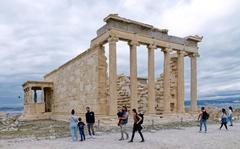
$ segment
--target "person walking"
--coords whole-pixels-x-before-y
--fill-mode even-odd
[[[207,132],[207,121],[209,117],[209,114],[206,112],[205,107],[201,107],[201,111],[198,117],[198,121],[200,122],[200,128],[199,132],[202,132],[202,127],[204,124],[205,132],[206,134]]]
[[[91,138],[93,134],[94,136],[95,134],[94,130],[95,116],[93,111],[90,111],[90,107],[87,107],[86,109],[87,111],[85,115],[86,119],[87,126],[89,135],[90,135]]]
[[[118,125],[120,126],[121,132],[121,139],[120,137],[119,141],[124,140],[124,133],[126,136],[126,141],[129,137],[129,136],[126,130],[126,125],[128,122],[128,114],[127,107],[125,106],[122,107],[122,113],[120,117],[119,115],[119,124]]]
[[[226,129],[227,130],[228,130],[227,126],[227,122],[228,116],[226,111],[223,107],[221,115],[221,122],[220,131],[223,126],[224,125]]]
[[[129,143],[133,142],[134,137],[135,135],[135,133],[137,130],[140,135],[142,140],[140,141],[143,142],[144,142],[144,138],[142,132],[141,133],[142,128],[141,124],[143,120],[143,118],[137,113],[136,109],[132,109],[133,118],[134,122],[133,127],[131,141],[130,139]]]
[[[233,109],[230,105],[228,115],[228,119],[230,123],[230,126],[233,126]]]
[[[77,129],[78,119],[76,115],[75,116],[75,111],[76,110],[72,109],[71,114],[71,116],[69,120],[70,122],[69,126],[72,139],[72,141],[77,141],[78,137],[77,136]]]
[[[80,118],[77,120],[79,121],[78,124],[79,131],[81,140],[79,141],[84,141],[85,139],[85,135],[84,131],[85,123],[81,121],[83,120]]]

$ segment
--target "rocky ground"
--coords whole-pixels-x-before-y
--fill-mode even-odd
[[[14,120],[16,121],[9,120],[5,120],[7,121],[0,121],[0,139],[15,138],[25,138],[27,137],[39,139],[46,139],[50,138],[64,137],[69,136],[69,131],[68,124],[67,122],[48,120],[44,120],[26,121],[22,121]]]
[[[124,148],[139,149],[204,149],[238,149],[240,145],[240,127],[239,123],[235,123],[233,127],[230,127],[228,131],[224,130],[225,129],[219,130],[219,124],[213,124],[208,126],[208,133],[198,133],[199,128],[195,126],[193,127],[181,127],[177,129],[164,129],[152,131],[144,131],[144,136],[146,141],[143,143],[139,143],[140,139],[139,135],[137,133],[133,143],[130,143],[126,140],[122,141],[118,141],[120,134],[115,132],[113,133],[102,133],[98,132],[96,136],[91,140],[87,135],[87,140],[83,142],[78,141],[76,142],[72,142],[70,137],[59,138],[55,139],[47,139],[39,140],[35,138],[26,138],[4,139],[0,139],[0,148],[9,149],[16,149],[14,148],[23,149],[29,148],[40,149],[66,149],[70,148],[73,149],[77,148],[90,149],[120,149]]]
[[[18,120],[19,115],[13,115],[7,117],[5,116],[0,119],[0,139],[21,138],[32,138],[37,140],[50,139],[69,137],[70,135],[69,131],[68,122],[51,120],[44,120],[22,121]],[[196,116],[189,115],[177,116],[174,115],[170,116],[162,116],[155,118],[155,121],[151,120],[146,117],[145,118],[143,126],[145,131],[155,131],[165,129],[179,129],[182,127],[190,127],[198,125],[198,123],[196,120]],[[119,127],[115,124],[116,120],[111,121],[101,122],[99,127],[97,123],[95,126],[95,130],[100,133],[110,133],[119,132]],[[131,133],[132,126],[132,122],[131,117],[127,126],[127,130]],[[217,122],[211,121],[208,123],[215,123]]]
[[[119,136],[119,129],[116,124],[108,125],[108,121],[104,125],[102,121],[99,127],[96,123],[95,127],[97,134],[96,139],[89,139],[83,143],[72,143],[70,137],[68,122],[49,120],[19,121],[18,119],[20,115],[18,114],[6,115],[0,112],[0,148],[26,148],[28,145],[31,148],[45,148],[46,144],[49,144],[49,148],[77,148],[80,144],[84,148],[89,148],[89,145],[94,142],[95,146],[91,146],[91,148],[98,148],[104,146],[104,148],[113,148],[112,145],[116,148],[128,147],[133,148],[133,146],[125,142],[118,142],[117,140]],[[219,113],[220,109],[212,108],[207,110],[210,114],[209,124],[211,124],[208,134],[201,134],[197,133],[198,127],[197,114],[191,115],[192,114],[165,116],[160,116],[154,121],[146,118],[144,122],[144,133],[148,141],[142,145],[134,143],[136,148],[198,148],[202,143],[195,143],[203,140],[206,144],[205,148],[214,148],[215,143],[219,143],[223,145],[216,148],[225,148],[229,145],[228,149],[235,148],[239,144],[240,132],[239,123],[233,127],[232,126],[228,132],[222,131],[220,133],[218,129],[219,125]],[[239,121],[240,110],[236,109],[234,113],[236,121]],[[128,132],[131,132],[131,119],[127,128]],[[39,144],[36,147],[32,147],[37,144]]]

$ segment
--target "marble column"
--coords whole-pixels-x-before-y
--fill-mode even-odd
[[[171,49],[169,48],[165,48],[164,50],[163,48],[164,56],[164,113],[170,113],[170,97],[171,99],[170,90],[170,55]]]
[[[115,37],[111,37],[108,39],[109,45],[109,92],[110,96],[109,103],[109,115],[116,115],[118,109],[117,108],[117,71],[116,54],[116,43],[118,40],[119,39]]]
[[[184,99],[184,51],[178,51],[177,53],[178,57],[177,66],[177,101],[178,111],[179,113],[183,113],[185,112]]]
[[[98,110],[100,113],[104,113],[106,115],[108,114],[108,110],[107,89],[107,67],[108,69],[107,63],[107,59],[105,55],[105,49],[103,45],[101,44],[96,44],[96,47],[98,51],[98,101],[99,107],[98,105]]]
[[[137,86],[138,88],[137,73],[137,46],[139,46],[139,43],[136,41],[131,41],[129,42],[130,50],[130,79],[131,87],[130,85],[131,89],[131,98],[130,105],[132,110],[133,108],[138,109],[138,95],[137,91],[138,93]]]
[[[191,91],[190,89],[191,100],[190,111],[192,112],[196,112],[197,110],[197,54],[192,54],[191,56],[190,54],[191,68],[191,85],[190,83]]]
[[[155,79],[154,72],[155,74],[154,69],[155,69],[154,66],[154,51],[156,48],[156,46],[152,44],[148,46],[148,114],[155,114],[156,112],[155,108],[156,104],[155,97]]]

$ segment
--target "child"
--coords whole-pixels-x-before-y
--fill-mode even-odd
[[[118,118],[118,125],[119,127],[121,123],[122,125],[122,119],[120,118],[122,118],[124,113],[123,112],[121,109],[117,114]]]
[[[83,120],[81,118],[77,119],[79,120],[78,125],[79,130],[81,139],[81,141],[85,140],[85,136],[84,131],[85,123],[81,121]]]

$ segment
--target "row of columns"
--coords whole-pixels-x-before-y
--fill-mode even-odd
[[[109,106],[109,115],[115,115],[117,112],[117,75],[116,52],[116,43],[119,39],[115,37],[111,37],[108,39],[109,45],[109,91],[110,95]],[[130,51],[130,72],[131,94],[131,99],[130,104],[131,108],[137,108],[138,103],[137,98],[138,100],[137,93],[137,83],[138,85],[137,76],[137,47],[140,44],[136,41],[129,41]],[[157,45],[151,44],[147,46],[148,50],[148,114],[155,114],[156,110],[155,109],[155,88],[154,65],[154,48],[155,50]],[[178,70],[177,73],[177,107],[179,113],[185,112],[184,103],[184,57],[185,51],[177,51],[178,58],[177,65]],[[164,112],[169,114],[170,110],[170,100],[171,96],[170,89],[170,52],[173,50],[170,48],[165,48],[162,50],[164,53]],[[196,55],[190,55],[191,61],[191,108],[190,106],[191,111],[197,111],[197,105],[196,101],[197,97],[197,88],[196,65]]]

